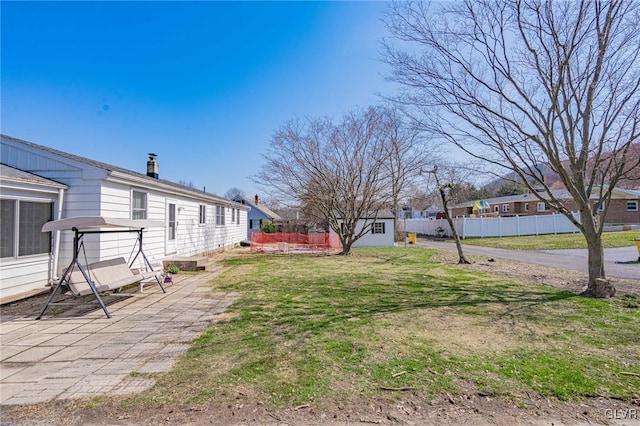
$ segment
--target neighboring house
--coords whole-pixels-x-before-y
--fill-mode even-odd
[[[153,155],[147,163],[147,175],[7,136],[1,135],[0,163],[4,164],[0,181],[0,197],[2,204],[2,257],[0,261],[0,299],[42,289],[53,279],[60,276],[71,260],[73,233],[62,231],[59,236],[40,233],[42,224],[48,220],[78,216],[102,216],[116,218],[161,220],[165,227],[144,229],[144,250],[154,262],[174,256],[189,256],[207,254],[236,244],[247,237],[247,207],[211,194],[158,178],[158,165]],[[84,237],[88,263],[121,256],[129,258],[136,235],[101,234]],[[52,256],[58,243],[60,247],[59,256]],[[13,212],[13,219],[8,212]]]
[[[261,203],[258,195],[256,194],[253,201],[248,198],[240,197],[234,199],[234,201],[250,208],[248,213],[247,228],[247,236],[250,240],[252,232],[260,232],[264,220],[269,220],[276,224],[282,221],[282,218],[277,214]]]
[[[489,206],[486,216],[498,216],[502,217],[557,214],[556,210],[549,207],[546,203],[541,201],[532,193],[485,199]],[[640,191],[631,190],[619,188],[615,188],[612,192],[611,202],[603,223],[614,224],[640,224]],[[451,213],[453,217],[471,217],[478,216],[475,207],[477,200],[451,206]],[[578,209],[569,192],[565,189],[553,190],[554,196],[562,201],[569,211],[577,211]],[[596,199],[595,195],[591,198]]]
[[[395,219],[393,214],[389,212],[386,212],[379,215],[371,225],[371,219],[365,220],[364,218],[359,221],[356,227],[356,233],[360,232],[365,224],[365,222],[369,224],[370,228],[363,236],[354,243],[352,247],[374,247],[395,246]],[[342,219],[338,218],[341,229],[344,227]],[[331,228],[330,233],[335,234],[335,233]]]
[[[425,205],[421,208],[416,208],[409,204],[404,206],[398,210],[398,219],[418,219],[427,218],[431,219],[440,218],[440,216],[444,217],[444,213],[441,209],[434,205],[430,204]]]

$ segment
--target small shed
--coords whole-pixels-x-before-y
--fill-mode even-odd
[[[372,214],[367,218],[360,219],[356,228],[356,232],[360,232],[364,226],[368,226],[369,230],[359,239],[354,243],[352,247],[389,247],[395,245],[395,218],[393,214],[389,212],[380,212],[376,215]],[[343,227],[343,219],[337,218],[341,228]],[[335,234],[335,231],[331,230],[329,231]]]

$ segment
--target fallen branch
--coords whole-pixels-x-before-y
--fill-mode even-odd
[[[619,372],[619,374],[624,375],[640,377],[640,374],[639,373],[627,372]]]
[[[273,414],[268,411],[266,411],[267,414],[276,420],[281,423],[283,423],[289,426],[295,426],[294,424],[290,423],[287,422],[283,420],[277,416]]]
[[[408,391],[416,389],[413,387],[402,387],[398,388],[390,387],[383,387],[385,386],[379,388],[382,390],[393,391]]]
[[[303,404],[303,405],[298,406],[294,408],[294,411],[297,411],[304,408],[307,408],[311,405],[307,404]]]
[[[403,371],[396,373],[392,374],[392,377],[397,377],[401,375],[407,374],[407,371]]]

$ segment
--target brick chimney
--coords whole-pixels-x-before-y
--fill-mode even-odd
[[[255,205],[258,205],[259,203],[259,198],[258,194],[256,194],[254,200],[255,198]]]
[[[157,161],[156,160],[156,156],[158,156],[154,153],[149,153],[149,159],[147,162],[147,176],[157,179],[159,178],[158,170],[159,172],[159,165]]]

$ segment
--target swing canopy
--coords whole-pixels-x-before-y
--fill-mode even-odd
[[[46,232],[68,230],[78,229],[111,228],[134,228],[139,229],[155,227],[164,227],[164,222],[157,220],[135,220],[119,218],[111,218],[100,216],[79,216],[77,217],[72,217],[46,222],[42,228],[42,232]]]

